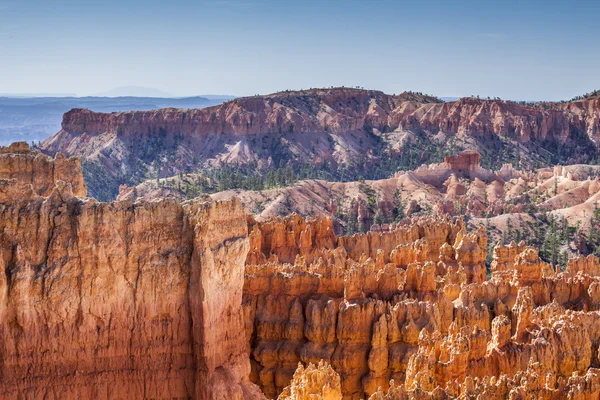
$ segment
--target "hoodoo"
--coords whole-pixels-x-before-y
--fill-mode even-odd
[[[346,237],[336,237],[328,219],[305,220],[297,216],[257,222],[250,220],[251,241],[244,288],[244,312],[253,379],[270,398],[282,393],[284,400],[310,386],[304,382],[312,375],[321,382],[335,382],[325,365],[296,370],[298,363],[315,364],[323,360],[339,374],[343,399],[400,399],[479,398],[502,399],[527,393],[540,399],[597,398],[600,394],[600,374],[597,349],[600,343],[600,265],[594,256],[574,258],[563,273],[539,259],[537,249],[514,243],[508,246],[498,245],[494,250],[489,277],[485,265],[487,238],[483,230],[467,233],[462,221],[434,217],[417,219],[389,230]]]

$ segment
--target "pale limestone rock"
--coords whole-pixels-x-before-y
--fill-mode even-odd
[[[342,394],[339,375],[333,370],[329,364],[320,361],[317,366],[311,363],[306,368],[300,363],[290,383],[277,398],[279,400],[313,400],[317,399],[324,400],[342,400]]]

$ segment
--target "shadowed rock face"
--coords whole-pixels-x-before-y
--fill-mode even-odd
[[[343,399],[433,399],[462,396],[501,399],[533,393],[534,398],[550,399],[573,398],[597,398],[600,394],[598,350],[600,338],[600,265],[594,256],[572,259],[565,272],[554,271],[550,265],[540,260],[536,249],[520,244],[496,247],[488,278],[485,265],[487,238],[483,230],[466,234],[462,222],[439,218],[423,218],[383,231],[337,238],[328,219],[304,220],[297,216],[256,221],[249,219],[250,243],[244,288],[244,312],[253,379],[270,398],[280,393],[287,400],[294,388],[310,387],[302,384],[310,374],[335,382],[323,365],[319,373],[307,374],[302,368],[294,375],[298,361],[307,364],[325,360],[339,374]]]
[[[0,398],[65,399],[98,398],[238,399],[261,398],[261,393],[247,380],[250,370],[246,350],[241,303],[244,263],[249,244],[245,214],[238,201],[214,202],[204,198],[182,204],[176,201],[100,203],[93,199],[75,197],[71,185],[60,180],[47,197],[33,191],[30,182],[40,182],[36,167],[24,174],[11,170],[16,179],[2,181],[3,189],[0,208]],[[19,161],[12,164],[30,166],[29,151],[0,154],[0,161],[7,157]]]

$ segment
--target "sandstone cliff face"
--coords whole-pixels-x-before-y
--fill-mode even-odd
[[[308,91],[276,93],[271,95],[242,98],[213,107],[192,110],[170,109],[124,112],[105,114],[82,109],[75,109],[65,114],[62,125],[64,133],[74,135],[99,135],[112,131],[122,137],[158,134],[162,131],[170,135],[180,134],[187,135],[230,134],[235,136],[286,133],[312,133],[319,132],[346,133],[361,130],[367,126],[383,131],[393,131],[399,127],[407,129],[420,129],[434,133],[441,132],[459,134],[510,136],[525,142],[534,139],[542,141],[550,137],[563,141],[570,137],[572,129],[580,130],[596,138],[598,121],[595,116],[600,108],[599,100],[582,100],[564,105],[554,105],[548,109],[497,100],[483,100],[472,98],[464,98],[454,102],[440,102],[433,98],[412,96],[408,93],[392,96],[376,91],[348,89],[317,89]],[[63,146],[67,144],[49,140],[47,146]]]
[[[237,99],[218,106],[195,110],[165,109],[153,111],[140,111],[105,114],[82,109],[75,109],[65,115],[63,121],[63,130],[67,132],[97,134],[117,130],[121,136],[136,135],[140,133],[155,134],[162,130],[167,132],[188,135],[204,135],[214,133],[240,135],[250,135],[280,133],[284,132],[305,133],[327,131],[342,133],[363,129],[365,124],[382,128],[388,125],[389,114],[398,106],[405,103],[426,104],[440,101],[433,98],[405,93],[398,96],[391,96],[378,91],[347,89],[318,89],[306,91],[282,92],[264,96],[256,96]]]
[[[182,204],[176,201],[99,203],[93,199],[75,197],[70,183],[60,180],[47,196],[42,196],[49,175],[37,176],[39,157],[12,147],[12,154],[0,154],[0,161],[11,157],[10,167],[26,165],[26,174],[7,168],[16,179],[0,181],[4,189],[0,202],[0,376],[0,398],[63,399],[98,398],[151,398],[238,399],[263,398],[257,388],[248,381],[250,370],[243,327],[242,298],[244,262],[249,246],[245,214],[239,202],[218,202],[202,199]]]
[[[600,137],[600,97],[597,96],[586,99],[570,102],[562,105],[562,109],[569,115],[570,119],[576,123],[581,130],[597,144]]]
[[[76,158],[67,159],[61,154],[57,154],[54,159],[34,151],[30,150],[28,144],[24,142],[18,142],[6,147],[0,146],[0,179],[12,179],[21,184],[31,184],[34,192],[42,196],[49,196],[58,181],[63,181],[71,185],[74,195],[77,196],[85,197],[87,193],[85,184],[83,179],[80,160]]]
[[[541,141],[551,138],[563,143],[571,137],[573,128],[578,129],[584,128],[585,124],[581,118],[575,118],[556,107],[545,110],[537,107],[498,100],[481,100],[473,98],[464,98],[454,102],[424,105],[422,111],[415,118],[400,120],[399,124],[406,128],[419,128],[433,132],[449,132],[459,135],[475,135],[511,137],[522,142],[527,142],[533,139]],[[585,117],[593,118],[593,113]]]
[[[0,398],[159,398],[242,399],[263,398],[254,381],[268,398],[399,399],[488,398],[588,399],[600,397],[600,264],[594,256],[574,258],[562,273],[540,259],[537,250],[522,243],[496,246],[489,272],[485,267],[488,239],[483,228],[468,233],[462,220],[449,217],[424,217],[376,226],[367,234],[336,236],[332,219],[304,219],[296,215],[259,221],[245,215],[239,200],[219,201],[203,198],[181,203],[172,199],[149,202],[124,199],[108,204],[77,196],[73,188],[82,182],[81,173],[59,155],[53,161],[17,145],[0,151],[0,163],[8,179],[0,179]],[[499,197],[498,181],[515,173],[507,168],[487,179],[474,154],[464,154],[440,164],[396,177],[404,182],[426,181],[447,196],[474,195],[486,181]],[[593,200],[600,186],[578,167],[559,167],[535,172],[536,188],[556,187],[557,195],[576,192]],[[506,193],[524,193],[523,174],[505,186]],[[474,177],[473,183],[465,185],[464,176]]]
[[[276,397],[292,380],[298,363],[316,363],[324,359],[339,374],[343,399],[354,399],[461,398],[528,398],[529,394],[541,399],[594,398],[600,396],[598,349],[600,345],[600,265],[594,256],[571,260],[566,272],[557,272],[540,260],[536,249],[516,244],[496,247],[490,278],[486,277],[485,263],[487,238],[483,230],[466,234],[462,222],[432,218],[414,219],[409,224],[353,237],[336,237],[328,219],[305,220],[295,216],[258,223],[249,219],[250,244],[244,289],[244,316],[252,368],[251,379],[259,385],[268,397]]]

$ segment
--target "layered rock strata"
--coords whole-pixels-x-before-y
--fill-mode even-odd
[[[74,195],[84,197],[87,193],[83,178],[80,160],[74,157],[68,159],[58,152],[54,159],[38,152],[30,150],[29,145],[24,142],[17,142],[5,147],[0,145],[0,179],[7,180],[14,179],[17,184],[31,184],[34,192],[41,196],[49,196],[59,180],[70,184]],[[3,182],[4,187],[9,183]]]
[[[44,143],[44,147],[56,147],[70,149],[67,141],[56,142],[59,137],[74,139],[81,134],[90,137],[112,132],[124,137],[165,133],[169,137],[176,134],[190,135],[229,134],[239,136],[290,132],[297,133],[315,133],[320,132],[345,133],[361,130],[368,127],[383,131],[402,129],[422,130],[434,133],[442,132],[457,135],[485,135],[510,136],[522,141],[554,139],[564,142],[572,138],[574,129],[583,132],[591,138],[596,138],[600,127],[596,114],[600,106],[600,99],[586,99],[563,104],[545,103],[544,108],[507,101],[466,98],[451,102],[444,102],[432,97],[407,93],[396,96],[372,90],[361,90],[346,88],[336,88],[285,92],[236,99],[221,105],[200,109],[186,110],[170,108],[157,110],[102,113],[77,108],[65,114],[62,124],[62,131],[53,138]]]
[[[125,201],[102,204],[93,199],[76,197],[71,182],[81,182],[81,175],[68,182],[61,180],[50,190],[48,185],[60,175],[62,158],[57,157],[54,163],[41,159],[24,148],[22,152],[0,154],[0,165],[10,165],[11,180],[1,180],[0,219],[0,398],[57,399],[102,398],[205,399],[250,399],[263,397],[249,379],[250,367],[247,354],[241,305],[245,258],[249,247],[245,214],[238,201],[215,202],[205,198],[183,204],[173,200],[133,203]],[[84,194],[85,186],[76,186],[79,194]]]
[[[346,169],[343,181],[352,173],[354,181],[391,160],[410,156],[411,146],[424,152],[419,156],[422,163],[430,158],[432,146],[447,151],[454,147],[475,150],[487,155],[487,162],[499,162],[499,153],[506,153],[502,161],[507,161],[511,152],[517,154],[525,165],[548,164],[541,156],[540,146],[545,147],[562,162],[574,163],[589,162],[598,151],[597,144],[600,139],[600,100],[592,98],[563,104],[526,105],[508,101],[465,98],[452,102],[442,102],[438,99],[413,93],[390,95],[377,91],[342,88],[284,92],[236,99],[218,106],[194,110],[168,109],[111,113],[101,113],[75,108],[64,115],[61,130],[38,147],[50,155],[60,152],[85,159],[89,190],[96,196],[115,197],[121,184],[138,185],[148,176],[169,177],[185,172],[197,172],[207,167],[219,167],[225,164],[250,167],[319,166],[335,175]]]
[[[600,381],[597,374],[600,338],[600,265],[594,256],[571,260],[565,272],[556,271],[548,264],[540,260],[536,249],[516,244],[496,247],[488,278],[485,263],[487,239],[483,230],[466,234],[462,221],[439,218],[420,218],[388,230],[349,237],[336,237],[328,219],[306,220],[294,216],[261,222],[249,221],[251,242],[244,288],[244,308],[253,379],[269,397],[276,397],[291,381],[298,362],[315,363],[324,359],[339,374],[343,399],[380,398],[470,398],[480,395],[484,398],[524,398],[530,390],[545,399],[571,398],[595,398],[600,395]]]
[[[342,396],[339,375],[327,364],[321,361],[317,366],[311,363],[305,368],[302,364],[299,364],[291,382],[276,399],[281,400],[342,400]]]

